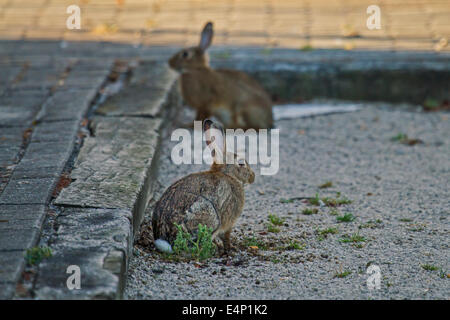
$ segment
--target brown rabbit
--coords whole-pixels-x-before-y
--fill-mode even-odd
[[[183,49],[170,58],[169,63],[171,68],[181,73],[181,89],[184,100],[197,111],[196,120],[203,120],[209,117],[216,117],[227,128],[258,129],[273,127],[272,104],[270,97],[259,84],[259,83],[246,74],[237,70],[221,69],[213,70],[209,65],[206,50],[211,45],[213,34],[213,24],[208,21],[201,34],[201,39],[198,46]]]
[[[226,152],[223,128],[209,120],[205,120],[203,128],[208,146],[212,151],[213,162],[209,171],[194,173],[182,178],[171,185],[156,204],[152,218],[152,222],[155,245],[161,251],[171,252],[172,250],[169,244],[173,244],[176,237],[177,231],[175,224],[181,225],[184,230],[195,236],[199,223],[213,229],[212,237],[214,241],[218,235],[221,239],[226,252],[230,249],[230,234],[233,226],[243,210],[244,202],[244,184],[253,183],[255,176],[245,159],[238,159],[236,154]],[[228,164],[232,158],[234,164]],[[167,250],[161,248],[169,248]]]

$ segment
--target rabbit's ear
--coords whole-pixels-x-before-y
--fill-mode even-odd
[[[224,155],[226,154],[226,150],[224,132],[223,128],[218,124],[206,118],[203,125],[203,130],[205,134],[206,142],[211,151],[211,154],[214,160],[214,163],[220,164],[224,164]]]
[[[201,35],[201,37],[199,45],[200,49],[201,49],[204,51],[211,45],[213,34],[213,26],[212,22],[208,22],[203,29]]]

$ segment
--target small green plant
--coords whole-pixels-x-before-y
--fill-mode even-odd
[[[425,230],[426,225],[423,223],[412,223],[408,225],[408,230],[414,232],[419,232]]]
[[[334,278],[344,278],[351,274],[352,272],[349,270],[344,271],[339,273],[336,273],[334,276]]]
[[[439,270],[439,267],[428,264],[423,264],[425,265],[421,265],[422,268],[427,271],[435,271]]]
[[[274,225],[270,223],[268,225],[267,223],[268,232],[274,233],[278,233],[280,232],[280,228],[279,228]]]
[[[360,235],[358,234],[360,233],[355,233],[351,235],[352,236],[345,235],[340,239],[339,240],[340,242],[345,243],[353,243],[366,242],[367,240],[366,238]]]
[[[257,247],[262,250],[266,250],[267,248],[267,247],[264,242],[258,239],[257,240],[254,236],[250,238],[245,238],[243,243],[245,247]]]
[[[309,202],[311,205],[320,206],[320,200],[321,200],[318,193],[317,192],[314,198],[311,198],[310,197]]]
[[[30,265],[35,265],[39,264],[42,260],[48,258],[52,256],[52,251],[49,247],[43,246],[39,246],[41,247],[35,247],[31,248],[26,251],[25,258],[26,262]]]
[[[335,208],[332,208],[329,212],[329,214],[335,216],[339,215],[339,211]]]
[[[318,188],[323,189],[332,187],[333,185],[332,181],[328,181],[318,186]]]
[[[438,100],[432,98],[428,98],[424,101],[423,105],[424,109],[430,111],[428,110],[433,110],[438,109],[441,104]]]
[[[338,228],[330,227],[331,228],[323,229],[319,229],[316,231],[318,235],[318,240],[321,241],[325,239],[330,234],[337,234],[339,232]]]
[[[359,225],[359,229],[367,228],[374,229],[378,227],[379,227],[382,222],[380,219],[378,219],[374,221],[372,220],[370,220],[366,223]]]
[[[281,218],[273,214],[269,214],[268,218],[269,218],[270,223],[274,224],[272,225],[280,226],[284,224],[285,219],[283,218]]]
[[[305,246],[306,245],[302,244],[295,240],[291,240],[284,248],[286,250],[304,250]]]
[[[305,45],[300,48],[300,50],[304,52],[311,51],[313,50],[313,47],[312,46],[308,44],[309,45]]]
[[[213,257],[216,251],[216,246],[212,240],[212,228],[210,228],[205,225],[200,224],[198,225],[197,238],[193,239],[191,234],[184,231],[181,225],[175,224],[177,231],[177,236],[174,242],[173,251],[178,255],[184,255],[196,260],[202,261]]]
[[[351,222],[355,220],[355,218],[352,213],[347,213],[341,216],[337,216],[336,218],[337,222]]]
[[[317,214],[319,212],[317,208],[306,208],[302,210],[302,214],[304,215],[308,215]]]
[[[282,260],[275,257],[271,257],[270,260],[272,263],[277,264],[282,262]]]
[[[391,141],[398,142],[404,141],[408,139],[408,136],[406,134],[402,133],[398,133],[398,134],[392,137],[391,140]]]
[[[338,192],[336,198],[324,197],[320,198],[317,192],[315,196],[315,197],[309,199],[309,204],[317,206],[324,205],[328,207],[336,207],[352,203],[353,202],[349,199],[344,197],[342,198],[340,197],[340,193]]]
[[[423,144],[423,141],[420,139],[409,138],[406,134],[400,133],[390,139],[392,140],[390,141],[402,143],[403,144],[412,146],[418,144]]]

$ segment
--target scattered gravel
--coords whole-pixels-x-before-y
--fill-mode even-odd
[[[232,241],[236,248],[229,257],[216,257],[202,264],[196,262],[184,263],[168,262],[154,249],[148,224],[152,207],[148,211],[142,239],[136,244],[130,263],[126,296],[130,299],[450,299],[449,234],[450,191],[450,113],[422,113],[402,108],[372,105],[358,112],[279,121],[275,124],[280,130],[280,170],[275,176],[260,176],[257,167],[255,183],[247,187],[245,208],[232,233]],[[174,181],[189,173],[205,168],[205,166],[173,165],[170,159],[171,146],[175,144],[165,139],[159,174],[160,187],[156,198]],[[335,198],[338,192],[354,202],[336,208],[320,207],[318,214],[302,215],[303,208],[311,207],[306,200],[279,201],[296,197],[326,196]],[[367,286],[367,269],[373,263],[381,268],[381,288],[369,290]],[[279,233],[268,232],[267,227],[269,212],[285,219]],[[390,140],[401,133],[424,142],[410,145]],[[340,216],[349,212],[356,218],[350,222],[337,223],[336,209]],[[260,250],[248,248],[244,239],[254,237],[260,242]],[[348,243],[339,240],[357,233],[364,238],[362,242]],[[296,251],[285,248],[293,240],[301,246]],[[328,228],[337,228],[337,233],[318,234]],[[328,181],[333,182],[330,188],[317,188]],[[425,270],[427,264],[435,270]]]

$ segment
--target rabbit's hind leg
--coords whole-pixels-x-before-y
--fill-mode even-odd
[[[231,229],[229,229],[222,234],[222,240],[224,252],[224,255],[230,255],[231,251],[233,251],[236,249],[231,243]]]

